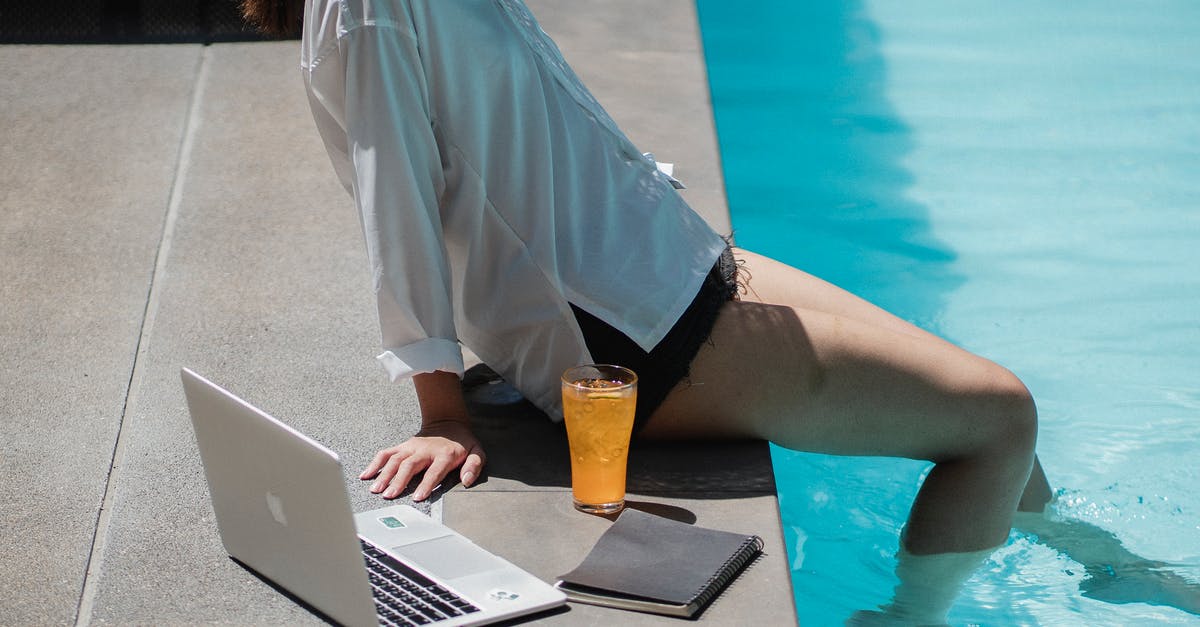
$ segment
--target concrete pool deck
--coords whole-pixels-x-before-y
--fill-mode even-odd
[[[313,615],[230,560],[220,544],[180,388],[178,369],[185,365],[211,378],[341,454],[356,510],[380,504],[353,476],[381,443],[399,440],[417,428],[417,404],[410,385],[390,385],[372,358],[378,342],[359,224],[316,136],[300,84],[295,42],[116,46],[0,46],[0,288],[0,329],[6,349],[0,356],[0,544],[0,622],[7,624],[75,624],[320,623]],[[721,232],[729,229],[693,2],[686,0],[566,3],[542,0],[528,3],[577,70],[637,145],[676,165],[688,200]],[[486,481],[471,489],[452,488],[434,498],[432,512],[478,542],[548,580],[574,566],[608,522],[570,511],[563,434],[502,388],[479,386],[469,394],[490,457]],[[767,446],[749,444],[637,446],[632,455],[630,498],[639,508],[717,528],[758,533],[767,541],[766,555],[700,618],[714,624],[795,624],[795,616]],[[673,620],[572,604],[569,610],[537,619],[553,624],[664,623]]]

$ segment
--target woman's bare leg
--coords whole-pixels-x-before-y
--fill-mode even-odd
[[[912,507],[904,543],[913,554],[975,551],[1002,544],[1034,462],[1036,411],[1026,388],[1007,370],[945,342],[788,266],[754,255],[743,254],[752,292],[724,308],[706,345],[692,364],[690,379],[674,390],[644,428],[644,437],[761,437],[793,449],[836,454],[904,456],[936,462]]]
[[[943,338],[918,327],[851,293],[812,275],[772,259],[744,249],[735,249],[735,256],[744,263],[747,290],[742,299],[753,302],[785,304],[836,315],[933,342],[946,342]],[[1040,462],[1035,457],[1033,469],[1018,505],[1018,510],[1025,512],[1042,512],[1052,497],[1052,491]],[[760,278],[755,280],[755,272]]]
[[[753,302],[787,305],[840,316],[885,329],[931,341],[946,342],[942,338],[898,317],[874,304],[841,288],[808,273],[775,260],[744,249],[734,248],[734,256],[741,264],[741,278],[745,288],[742,300]]]
[[[1024,489],[1018,505],[1018,511],[1032,513],[1042,513],[1053,497],[1052,490],[1039,459],[1035,456],[1034,463],[1030,477]]]

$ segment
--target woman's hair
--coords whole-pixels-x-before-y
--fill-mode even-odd
[[[283,38],[294,36],[300,32],[302,25],[302,15],[304,7],[304,0],[241,0],[241,9],[244,18],[260,32],[270,37]]]

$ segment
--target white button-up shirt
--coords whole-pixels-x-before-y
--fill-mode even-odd
[[[558,377],[564,369],[591,359],[568,303],[572,303],[620,330],[648,351],[657,344],[689,304],[726,243],[679,196],[666,177],[630,143],[566,64],[555,45],[518,0],[308,0],[300,61],[316,123],[339,177],[355,199],[364,230],[382,334],[383,351],[379,358],[393,380],[438,369],[463,374],[462,342],[555,420],[562,416]]]

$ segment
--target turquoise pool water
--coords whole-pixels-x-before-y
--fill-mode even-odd
[[[1054,515],[1097,538],[1119,542],[1131,554],[1173,564],[1166,569],[1183,594],[1200,594],[1200,195],[1200,2],[1176,1],[844,2],[697,0],[736,240],[833,281],[1016,371],[1036,394],[1042,419],[1038,452],[1059,495]],[[889,600],[896,536],[927,465],[907,460],[839,458],[774,450],[776,471],[799,617],[804,625],[839,624],[854,612]],[[1124,581],[1108,580],[1039,539],[1015,532],[967,586],[950,616],[953,624],[1200,624],[1200,615],[1145,602],[1153,594]]]

